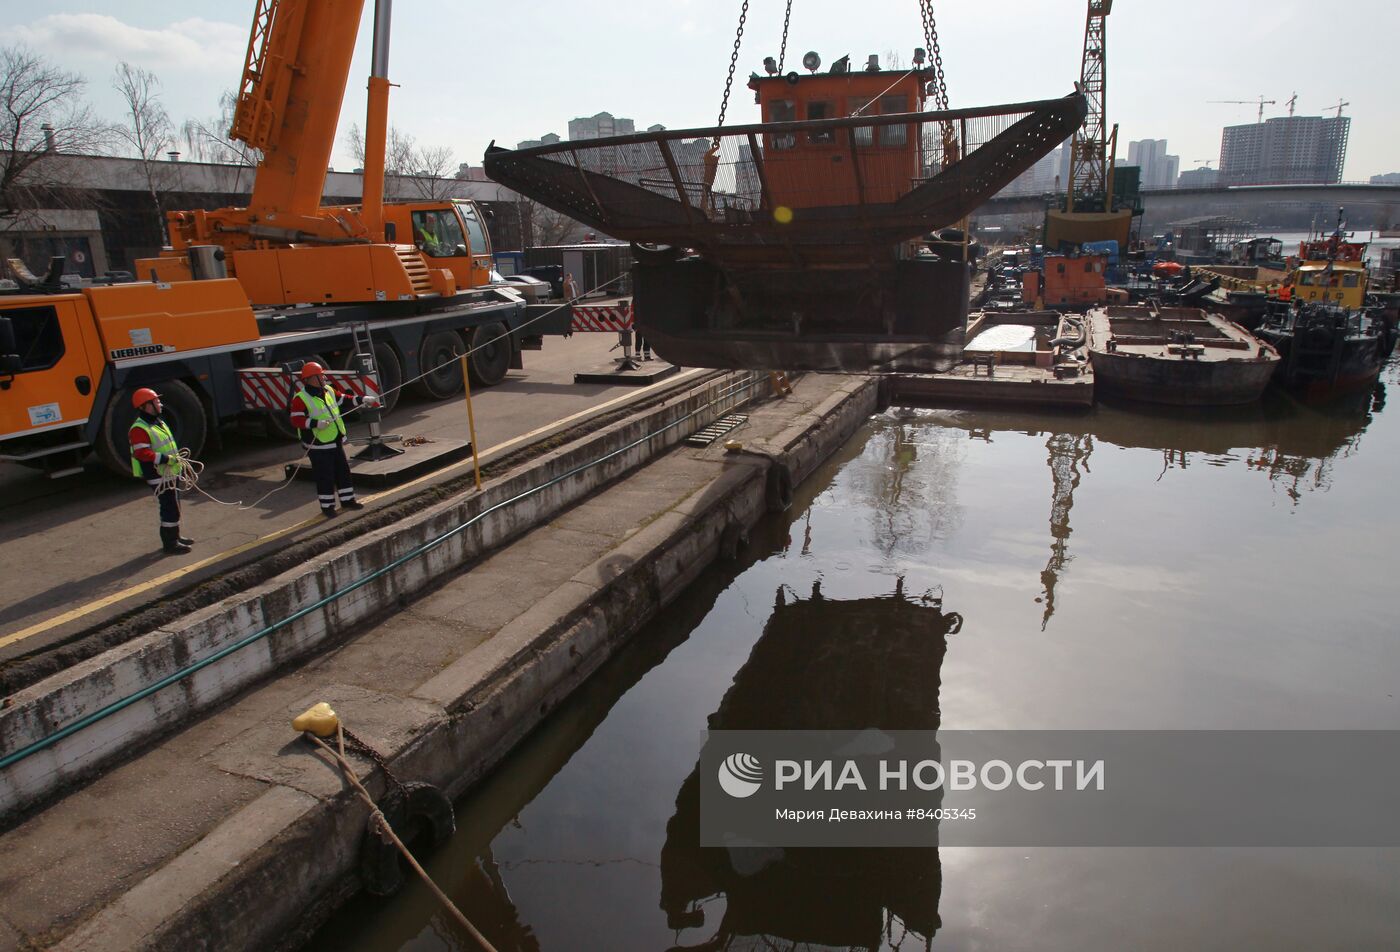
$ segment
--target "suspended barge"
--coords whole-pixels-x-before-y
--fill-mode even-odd
[[[932,69],[850,71],[844,60],[818,74],[819,57],[807,54],[809,73],[750,77],[764,120],[760,124],[668,131],[560,143],[518,150],[489,147],[483,163],[490,178],[599,231],[634,243],[634,302],[638,331],[664,359],[686,366],[841,371],[946,369],[958,361],[968,306],[968,249],[933,234],[937,229],[957,223],[1071,135],[1087,113],[1084,96],[972,109],[924,111]]]
[[[1258,400],[1280,363],[1279,353],[1272,345],[1257,340],[1233,322],[1197,308],[1145,306],[1110,306],[1091,310],[1088,315],[1089,346],[1098,392],[1151,403],[1200,406],[1242,404]]]

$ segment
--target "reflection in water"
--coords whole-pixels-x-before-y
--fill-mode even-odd
[[[869,511],[872,541],[887,561],[896,561],[898,556],[921,556],[957,529],[961,516],[956,500],[957,457],[954,433],[928,429],[914,416],[907,421],[897,417],[890,420],[890,424],[871,433],[860,462],[855,466],[856,486]]]
[[[1055,587],[1060,575],[1072,557],[1068,554],[1067,545],[1071,530],[1069,515],[1073,504],[1073,492],[1080,484],[1081,470],[1089,472],[1088,463],[1093,447],[1093,437],[1088,434],[1051,434],[1047,439],[1048,463],[1053,479],[1052,501],[1049,521],[1051,534],[1051,555],[1040,575],[1044,607],[1040,630],[1045,630],[1054,611]]]
[[[908,935],[927,948],[942,923],[937,912],[943,881],[937,849],[700,848],[698,767],[682,783],[661,854],[661,906],[679,941],[674,949],[789,948],[789,944],[808,943],[831,948],[878,948],[884,940],[897,949]],[[707,724],[711,730],[937,729],[940,722],[939,692],[948,636],[961,629],[961,615],[943,612],[938,597],[908,598],[901,579],[892,596],[842,600],[825,599],[816,582],[810,598],[790,600],[781,586],[763,634]],[[720,898],[724,906],[718,922],[706,921]],[[683,933],[698,929],[702,938],[687,940]]]

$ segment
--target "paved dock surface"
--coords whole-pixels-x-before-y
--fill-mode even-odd
[[[494,717],[484,705],[478,716],[459,701],[507,667],[539,631],[579,612],[620,573],[692,533],[698,513],[734,508],[735,486],[763,484],[762,458],[726,455],[717,443],[705,449],[681,446],[535,530],[328,653],[296,666],[72,793],[0,836],[0,952],[33,947],[97,950],[151,947],[193,897],[223,888],[221,881],[290,829],[314,837],[318,804],[345,796],[339,774],[291,732],[289,719],[317,701],[329,700],[353,730],[390,757],[410,747],[413,737],[444,718]],[[791,446],[825,407],[841,407],[861,384],[842,377],[804,378],[787,399],[756,407],[734,437],[750,445]],[[249,948],[238,922],[206,923],[201,938],[212,947]],[[288,879],[287,902],[296,902],[296,864],[311,861],[289,853],[280,861]],[[524,728],[490,723],[475,730],[500,730],[503,739]]]
[[[0,540],[8,570],[0,575],[0,663],[62,640],[101,621],[257,557],[268,548],[321,531],[324,525],[311,484],[297,481],[246,510],[220,505],[195,493],[184,500],[184,531],[198,541],[193,554],[171,558],[159,552],[155,504],[141,485],[114,476],[94,462],[83,475],[56,480],[14,465],[0,467]],[[524,353],[525,370],[511,371],[504,383],[473,393],[479,444],[491,459],[581,420],[595,410],[620,407],[656,391],[630,386],[573,383],[574,371],[594,368],[612,357],[617,335],[598,333],[547,339],[544,350]],[[251,503],[285,483],[282,466],[301,455],[297,444],[228,429],[223,449],[206,449],[202,486],[221,500]],[[384,424],[385,433],[467,440],[468,426],[462,398],[435,403],[407,394]],[[408,486],[384,492],[361,493],[362,497],[401,498]],[[449,474],[419,478],[418,487],[463,471],[460,464]],[[657,386],[664,388],[678,382],[675,375]],[[352,425],[352,436],[362,435],[363,427]]]

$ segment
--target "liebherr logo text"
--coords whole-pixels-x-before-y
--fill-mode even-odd
[[[982,763],[954,759],[945,765],[938,760],[903,761],[879,761],[873,777],[863,774],[857,761],[812,761],[776,760],[774,767],[774,785],[776,790],[799,788],[806,791],[877,790],[980,790],[1001,791],[1014,786],[1023,790],[1105,790],[1105,765],[1103,760],[1028,760],[1013,764],[1003,760],[990,760]]]
[[[113,349],[110,353],[111,359],[120,359],[161,354],[176,350],[172,346],[160,344],[152,344],[125,348]]]

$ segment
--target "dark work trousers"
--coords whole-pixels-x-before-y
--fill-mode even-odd
[[[351,472],[345,454],[342,439],[332,444],[312,444],[308,451],[318,496],[318,501],[323,512],[327,513],[335,511],[337,499],[341,504],[356,500],[351,480]]]
[[[159,513],[159,530],[163,546],[171,546],[178,540],[181,520],[181,510],[178,490],[171,488],[155,492]],[[141,463],[142,476],[154,492],[162,480],[151,464]]]

